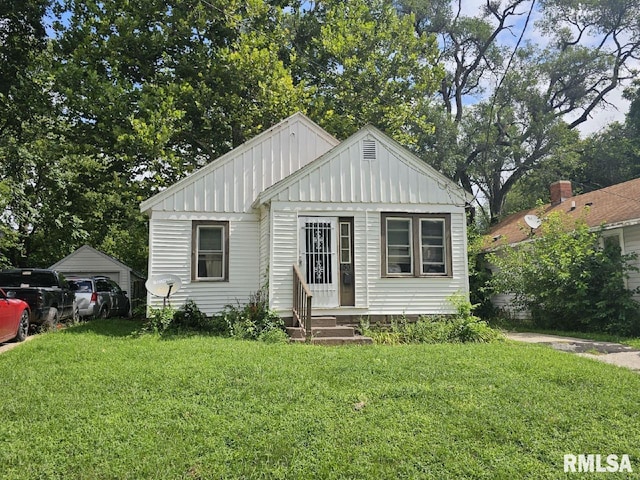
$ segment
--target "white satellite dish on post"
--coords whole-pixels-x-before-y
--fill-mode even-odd
[[[163,297],[165,307],[171,295],[176,293],[182,286],[182,282],[179,276],[171,274],[162,274],[160,275],[154,275],[146,281],[145,286],[148,291],[153,295],[160,297]]]
[[[538,228],[542,223],[542,222],[538,216],[531,214],[529,214],[524,216],[524,220],[526,224],[530,227],[532,231]]]

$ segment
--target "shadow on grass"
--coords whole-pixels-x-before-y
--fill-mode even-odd
[[[92,319],[76,325],[70,326],[64,330],[64,334],[83,334],[90,333],[112,337],[126,337],[130,336],[141,329],[143,325],[143,320],[133,319],[109,318],[111,319]]]

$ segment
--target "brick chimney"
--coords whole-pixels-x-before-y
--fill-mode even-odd
[[[573,196],[572,189],[572,185],[570,181],[565,180],[561,180],[551,184],[550,189],[551,205],[555,206],[560,204],[569,198]]]

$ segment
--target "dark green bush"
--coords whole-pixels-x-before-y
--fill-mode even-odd
[[[215,323],[221,327],[225,325],[225,333],[235,338],[244,339],[257,339],[271,330],[279,330],[286,334],[284,328],[284,322],[275,312],[269,309],[267,294],[265,289],[261,289],[250,297],[247,304],[227,305],[222,312],[215,316]],[[273,334],[274,338],[280,334]]]
[[[193,300],[188,300],[181,309],[177,310],[169,306],[161,308],[150,308],[146,322],[141,332],[162,334],[164,333],[186,331],[214,333],[216,325],[212,318],[208,317],[201,311]]]
[[[485,343],[498,340],[503,337],[498,331],[491,328],[488,324],[472,314],[473,305],[462,297],[455,296],[449,299],[456,308],[456,314],[449,316],[424,316],[413,322],[409,321],[404,317],[392,320],[389,325],[380,325],[372,327],[365,321],[361,323],[361,330],[363,334],[372,338],[376,343],[383,344],[440,343],[463,343],[470,342]]]
[[[179,329],[202,331],[211,331],[212,327],[212,320],[204,314],[193,300],[188,299],[185,304],[180,310],[176,311],[173,318],[172,327]]]
[[[635,270],[636,255],[622,255],[619,247],[602,240],[602,230],[593,232],[583,219],[576,221],[568,218],[566,214],[552,213],[545,220],[542,226],[531,241],[512,247],[507,245],[490,257],[490,262],[498,268],[491,282],[496,292],[513,294],[513,307],[529,313],[533,324],[539,328],[578,331],[597,331],[623,335],[640,335],[640,306],[633,299],[634,291],[627,289],[624,282],[629,272]]]

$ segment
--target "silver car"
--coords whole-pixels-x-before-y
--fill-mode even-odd
[[[72,277],[67,279],[74,293],[80,317],[96,317],[105,318],[118,316],[122,316],[126,317],[130,316],[130,301],[125,290],[124,292],[117,283],[107,277]]]

